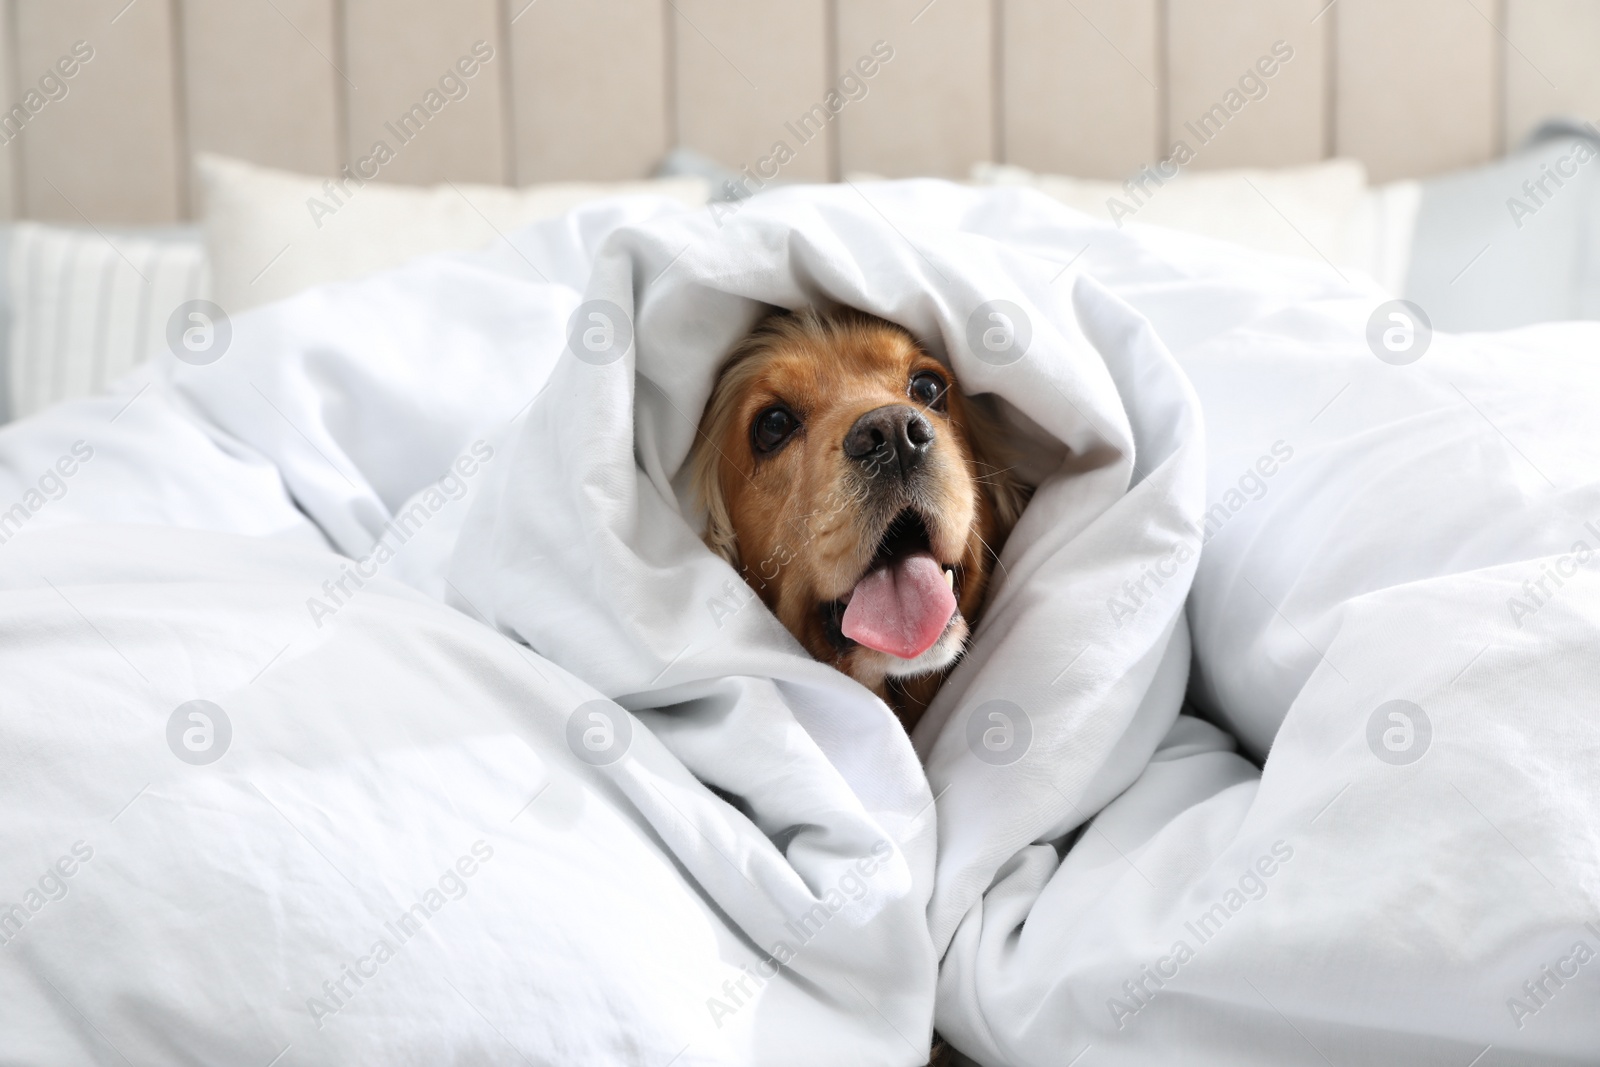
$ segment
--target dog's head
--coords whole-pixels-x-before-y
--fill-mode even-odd
[[[768,316],[735,350],[724,367],[702,420],[691,467],[708,516],[705,541],[734,567],[813,656],[836,667],[882,694],[889,681],[941,672],[958,658],[980,610],[997,552],[1025,502],[1026,490],[995,462],[991,420],[955,387],[950,370],[929,355],[905,329],[856,311],[825,315],[807,310]]]

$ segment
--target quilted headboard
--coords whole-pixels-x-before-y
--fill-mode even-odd
[[[1374,180],[1424,175],[1494,157],[1546,114],[1600,112],[1600,3],[1566,0],[4,0],[0,53],[10,110],[0,118],[0,211],[13,217],[100,223],[160,223],[193,216],[189,156],[206,149],[295,170],[332,174],[385,144],[392,158],[370,164],[389,180],[508,182],[643,176],[671,145],[689,146],[728,165],[815,181],[854,171],[961,176],[980,159],[1094,177],[1123,177],[1186,142],[1196,167],[1293,164],[1343,154],[1365,161]]]

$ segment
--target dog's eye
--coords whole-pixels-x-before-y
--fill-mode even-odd
[[[908,395],[926,407],[938,411],[945,411],[947,404],[948,387],[942,376],[930,371],[922,371],[912,376],[908,388]]]
[[[756,418],[752,427],[752,442],[756,450],[764,453],[773,451],[787,440],[799,426],[799,421],[790,411],[782,407],[771,407],[761,412]]]

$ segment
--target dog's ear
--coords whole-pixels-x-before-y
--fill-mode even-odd
[[[740,567],[737,539],[722,487],[718,468],[716,450],[703,437],[694,454],[693,482],[697,496],[706,512],[706,527],[702,537],[706,545],[737,571]]]
[[[782,309],[772,309],[760,319],[753,330],[734,348],[721,370],[698,426],[697,439],[689,460],[692,489],[706,513],[706,527],[702,537],[707,546],[738,571],[740,567],[737,536],[724,491],[719,462],[723,457],[716,442],[724,440],[730,423],[738,417],[739,402],[760,370],[759,356],[775,337],[798,320],[793,314]]]
[[[717,422],[724,416],[723,407],[714,398],[699,429],[698,438],[689,458],[691,483],[695,497],[705,510],[707,523],[701,538],[709,548],[737,570],[740,566],[736,534],[723,490],[719,468],[720,453],[714,443],[713,435],[718,429]]]
[[[994,545],[996,552],[1019,518],[1034,490],[1013,473],[1021,456],[1008,443],[1003,422],[987,397],[968,397],[966,405],[969,444],[973,453],[980,489],[988,499],[997,523],[999,540]]]

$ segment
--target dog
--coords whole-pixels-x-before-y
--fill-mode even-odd
[[[998,554],[1032,491],[1010,473],[996,415],[956,387],[953,374],[904,328],[860,311],[805,309],[770,313],[736,346],[723,365],[702,418],[690,465],[694,490],[706,513],[705,544],[731,564],[811,656],[851,676],[886,701],[909,733],[961,655],[981,616]]]

